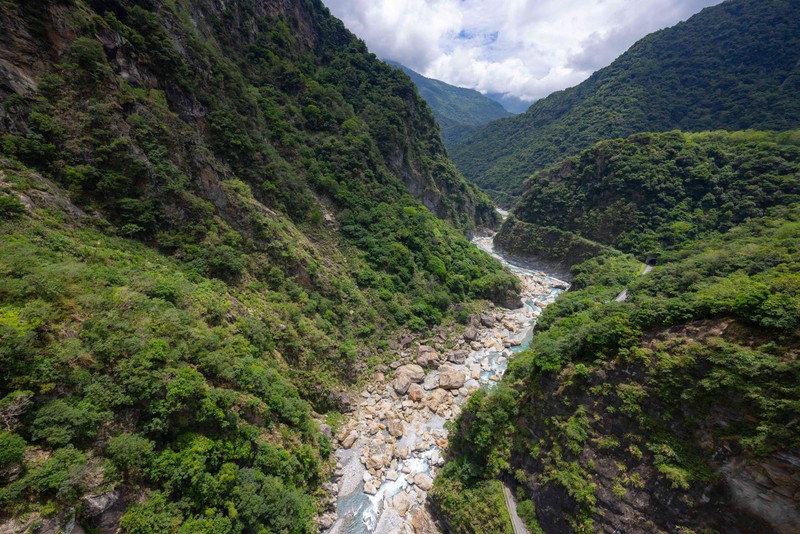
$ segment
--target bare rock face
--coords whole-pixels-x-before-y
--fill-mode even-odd
[[[113,506],[120,498],[120,494],[117,490],[114,490],[95,495],[89,495],[84,498],[84,502],[86,514],[93,517],[101,514]]]
[[[321,529],[326,530],[332,527],[336,519],[336,513],[328,513],[330,514],[325,514],[320,517],[319,521],[319,525]]]
[[[726,476],[733,504],[751,513],[767,522],[777,533],[784,534],[800,532],[800,451],[779,453],[767,458],[755,460],[748,460],[741,458],[735,458],[722,468],[721,472]]]
[[[420,508],[412,518],[411,523],[415,533],[424,534],[440,532],[431,516],[425,508]]]
[[[412,503],[407,493],[403,491],[401,491],[392,498],[391,505],[398,513],[401,517],[405,515],[411,507]]]
[[[464,386],[467,377],[463,371],[448,366],[440,368],[439,377],[439,387],[445,389],[458,389]]]
[[[326,436],[326,437],[331,438],[332,436],[332,429],[330,425],[323,423],[319,423],[320,433]]]
[[[414,364],[407,364],[398,368],[395,373],[395,378],[393,382],[393,388],[397,394],[402,395],[407,393],[411,384],[414,383],[419,383],[423,381],[425,374],[424,369],[418,365]]]
[[[422,345],[418,347],[416,362],[421,366],[434,369],[438,368],[440,364],[440,358],[438,352],[430,346]]]

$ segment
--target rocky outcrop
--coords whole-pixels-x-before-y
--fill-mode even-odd
[[[718,471],[723,475],[730,494],[730,503],[735,507],[745,511],[763,520],[778,534],[788,534],[800,532],[800,450],[795,449],[786,452],[774,454],[764,459],[746,459],[738,456],[731,459]]]

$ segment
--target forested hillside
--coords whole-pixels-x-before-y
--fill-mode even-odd
[[[638,134],[624,140],[605,141],[531,180],[516,213],[523,221],[506,222],[519,237],[518,224],[541,230],[571,231],[617,249],[592,251],[591,258],[573,268],[573,287],[542,314],[530,349],[512,361],[500,387],[474,396],[459,421],[449,460],[434,487],[434,503],[444,521],[456,532],[477,531],[487,518],[482,504],[497,499],[491,482],[501,475],[516,488],[522,514],[531,532],[796,532],[800,526],[798,483],[800,459],[800,358],[800,144],[797,131],[778,133],[740,132]],[[642,274],[645,252],[658,257],[653,272]],[[543,252],[527,243],[515,244],[531,254]]]
[[[430,106],[440,126],[443,140],[449,148],[463,138],[489,122],[512,115],[501,104],[474,90],[453,86],[441,81],[425,77],[414,71],[398,63],[389,61],[389,64],[400,69],[408,75],[415,84],[420,94]]]
[[[524,181],[528,176],[586,148],[600,140],[627,136],[637,132],[681,130],[687,131],[760,129],[765,130],[782,130],[800,127],[800,108],[797,103],[800,92],[800,0],[729,0],[707,9],[674,27],[653,33],[638,42],[609,66],[598,71],[579,86],[555,93],[537,102],[524,114],[491,123],[450,149],[451,156],[463,173],[505,205],[513,205]]]
[[[525,183],[525,190],[511,218],[504,223],[496,240],[497,246],[516,254],[547,259],[564,253],[564,247],[544,246],[520,234],[518,226],[557,230],[643,257],[718,233],[749,219],[764,216],[772,208],[792,205],[800,201],[800,132],[795,130],[779,133],[751,131],[730,133],[721,131],[691,134],[679,132],[636,134],[628,138],[604,141],[548,170],[536,174]]]
[[[431,111],[405,76],[377,60],[316,0],[238,0],[226,3],[182,0],[52,0],[41,2],[4,2],[0,15],[0,499],[0,530],[57,529],[72,521],[96,532],[215,532],[312,532],[329,467],[330,429],[347,403],[345,389],[391,358],[386,348],[399,333],[424,331],[452,317],[454,305],[482,298],[514,303],[517,281],[466,241],[461,231],[497,224],[492,206],[448,162]]]

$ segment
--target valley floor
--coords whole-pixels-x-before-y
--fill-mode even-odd
[[[438,468],[444,464],[443,451],[448,445],[446,422],[454,420],[471,394],[481,387],[492,387],[503,375],[509,358],[529,344],[535,322],[542,309],[567,287],[567,283],[542,273],[505,264],[521,279],[524,305],[516,310],[493,308],[479,317],[475,316],[457,339],[435,339],[429,342],[432,346],[409,343],[399,348],[391,381],[381,373],[360,395],[359,404],[337,436],[335,487],[328,487],[337,495],[336,510],[322,517],[321,526],[333,534],[416,532],[436,531],[433,520],[424,505]],[[480,247],[494,255],[491,236],[474,240]]]

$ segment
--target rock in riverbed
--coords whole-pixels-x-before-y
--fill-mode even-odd
[[[457,337],[453,331],[431,331],[425,344],[415,347],[417,341],[402,339],[392,345],[395,361],[378,371],[392,374],[385,380],[376,380],[352,401],[357,404],[348,424],[337,433],[339,463],[332,479],[338,487],[338,503],[349,508],[340,511],[336,521],[332,526],[329,517],[320,517],[320,526],[324,529],[330,527],[330,534],[341,534],[348,531],[354,519],[368,526],[367,532],[394,532],[411,534],[415,532],[435,532],[436,528],[424,505],[438,471],[442,467],[448,443],[444,422],[457,417],[469,395],[491,376],[499,379],[512,351],[506,347],[524,342],[529,336],[530,325],[536,313],[527,306],[518,310],[493,309],[473,316],[463,334]],[[522,274],[524,300],[547,300],[550,287]],[[354,516],[351,511],[356,502],[364,510]],[[381,494],[385,500],[379,503],[375,497],[366,497]]]
[[[394,391],[403,396],[408,390],[411,384],[422,382],[425,376],[424,369],[418,365],[414,364],[409,364],[399,367],[395,372],[395,378],[393,384]]]
[[[432,487],[433,483],[433,479],[428,475],[424,473],[418,473],[414,478],[414,484],[418,487],[424,491],[429,491]]]
[[[437,351],[431,347],[424,345],[420,345],[418,349],[416,361],[418,365],[429,368],[435,369],[439,367],[440,361],[439,355]]]
[[[462,387],[466,380],[466,376],[464,372],[460,370],[448,366],[440,368],[439,375],[439,387],[445,389],[458,389]]]

